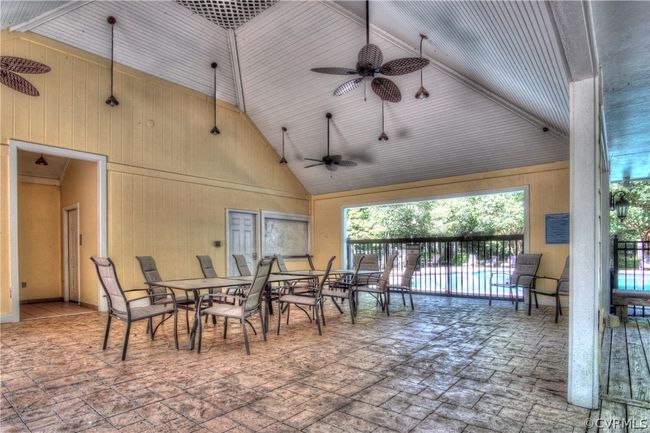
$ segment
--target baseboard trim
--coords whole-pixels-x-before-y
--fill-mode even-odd
[[[56,297],[52,298],[42,298],[36,299],[20,300],[20,304],[29,304],[40,303],[59,302],[63,302],[63,297]]]
[[[83,302],[80,302],[80,306],[91,309],[96,310],[98,310],[98,306],[96,305]]]

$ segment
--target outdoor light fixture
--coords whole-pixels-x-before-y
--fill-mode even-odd
[[[110,89],[111,93],[105,102],[108,105],[112,107],[119,105],[119,103],[113,93],[114,81],[114,26],[117,20],[112,16],[107,17],[107,21],[111,26],[111,58],[110,81]]]
[[[420,83],[421,85],[417,92],[416,91],[415,98],[418,99],[425,99],[429,97],[430,95],[428,91],[423,87],[423,69],[425,68],[421,68],[420,71]],[[420,43],[419,48],[420,58],[422,58],[422,44],[424,39],[428,39],[427,35],[421,34],[420,35]]]
[[[214,126],[211,130],[210,132],[212,135],[216,135],[220,134],[220,131],[216,125],[217,98],[216,89],[217,79],[216,70],[218,65],[214,61],[211,65],[214,71],[214,96],[213,94],[214,100],[213,113],[215,125]]]
[[[382,106],[381,104],[382,110],[382,131],[379,137],[378,138],[379,141],[388,141],[389,138],[388,137],[384,130],[384,102],[382,99]]]
[[[614,193],[610,192],[610,209],[616,211],[617,216],[620,221],[622,221],[627,217],[629,208],[629,201],[625,197],[625,191],[619,191]]]
[[[285,157],[285,134],[287,130],[287,128],[283,126],[282,129],[283,133],[282,138],[282,156],[279,162],[282,165],[286,165],[288,162]]]
[[[40,156],[35,162],[36,165],[41,165],[45,166],[49,165],[45,158],[44,157],[42,153]]]

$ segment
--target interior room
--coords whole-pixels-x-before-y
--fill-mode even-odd
[[[650,431],[650,38],[650,2],[642,1],[254,0],[54,1],[0,0],[0,431],[349,432],[569,432]]]

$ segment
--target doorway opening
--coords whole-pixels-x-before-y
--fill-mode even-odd
[[[72,315],[104,310],[106,302],[100,293],[95,271],[88,257],[106,254],[106,228],[105,205],[106,166],[105,157],[98,155],[11,140],[10,145],[10,216],[11,242],[11,312],[0,317],[2,322],[11,322],[49,317]]]
[[[246,259],[249,269],[254,270],[259,256],[259,235],[260,231],[259,222],[259,213],[254,211],[227,209],[227,249],[228,253],[227,262],[227,272],[229,276],[236,275],[240,275],[234,260],[233,255],[243,255]]]

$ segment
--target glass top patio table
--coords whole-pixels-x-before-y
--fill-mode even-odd
[[[324,275],[325,271],[323,270],[297,270],[293,271],[282,271],[272,273],[275,275],[280,275],[310,277],[319,277]],[[330,275],[354,274],[356,270],[352,269],[333,269],[330,271]],[[360,270],[357,275],[371,275],[381,273],[381,271],[367,270]]]

